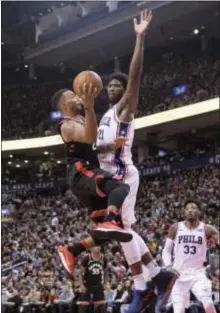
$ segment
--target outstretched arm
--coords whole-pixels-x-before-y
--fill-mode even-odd
[[[118,115],[122,120],[126,122],[130,122],[133,118],[136,111],[139,95],[140,81],[142,72],[144,56],[144,46],[145,36],[149,25],[150,25],[152,18],[152,12],[146,10],[142,11],[141,10],[140,21],[138,24],[136,19],[134,19],[134,29],[136,33],[136,42],[134,51],[129,70],[128,83],[125,93],[118,105],[117,111]]]

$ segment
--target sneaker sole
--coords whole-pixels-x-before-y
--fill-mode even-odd
[[[133,237],[132,234],[121,231],[113,230],[108,229],[108,230],[104,228],[98,228],[100,229],[96,229],[91,232],[94,237],[94,238],[101,239],[108,239],[117,241],[122,242],[127,242],[131,241]]]
[[[62,254],[59,250],[58,253],[58,254],[64,267],[69,274],[72,275],[72,274],[68,268],[67,264],[64,257],[63,252]]]

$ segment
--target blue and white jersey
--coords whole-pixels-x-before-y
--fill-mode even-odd
[[[125,145],[121,147],[115,151],[110,151],[97,155],[100,163],[100,167],[105,170],[122,178],[127,174],[128,167],[133,165],[131,148],[132,149],[135,126],[135,122],[134,118],[130,123],[121,122],[118,118],[115,105],[105,113],[100,122],[98,130],[97,148],[103,146],[112,144],[117,137],[124,137],[128,139]]]

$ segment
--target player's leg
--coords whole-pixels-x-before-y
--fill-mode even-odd
[[[182,281],[181,278],[177,279],[173,287],[171,294],[171,299],[173,307],[173,312],[176,313],[185,313],[185,309],[189,306],[190,296],[190,289],[191,281]]]
[[[120,210],[125,199],[129,192],[130,187],[126,184],[113,178],[111,174],[99,168],[93,170],[89,170],[80,162],[76,162],[73,169],[73,175],[72,182],[70,178],[70,181],[73,192],[83,192],[92,196],[96,196],[98,198],[107,198],[107,214],[105,217],[105,224],[93,231],[93,235],[98,239],[108,239],[125,242],[132,240],[132,235],[127,232],[123,230],[121,222],[119,227],[118,221],[120,218]]]
[[[78,260],[78,256],[83,252],[92,248],[92,247],[99,246],[103,245],[107,240],[97,239],[90,235],[85,239],[75,243],[73,245],[69,245],[59,246],[58,251],[61,261],[63,265],[70,275],[74,275],[74,270]],[[106,204],[107,198],[98,198],[95,196],[86,195],[83,191],[79,192],[74,192],[80,202],[84,205],[89,208],[89,212],[91,218],[95,223],[102,222],[106,212],[105,207],[106,209],[107,202]]]
[[[105,311],[105,306],[106,302],[105,299],[104,290],[102,286],[98,287],[96,287],[93,292],[94,309],[94,312],[97,313],[104,313]]]
[[[133,237],[131,241],[126,243],[120,243],[125,256],[127,262],[131,270],[133,278],[135,290],[135,294],[131,303],[128,308],[127,313],[133,313],[142,311],[149,303],[151,296],[151,290],[147,288],[145,279],[142,268],[141,251],[139,243],[136,239],[139,235],[131,229],[131,225],[135,223],[135,215],[134,211],[139,184],[139,176],[138,172],[135,167],[134,170],[131,169],[126,177],[125,182],[130,185],[130,191],[124,202],[122,206],[122,221],[125,229],[131,233]]]
[[[207,277],[204,272],[199,273],[198,271],[198,273],[196,276],[192,286],[191,289],[192,292],[198,300],[198,301],[202,303],[203,306],[206,313],[216,313],[216,312],[212,298],[212,289],[211,282]]]
[[[161,301],[165,302],[165,294],[172,280],[174,275],[166,271],[162,272],[160,267],[155,263],[151,254],[147,246],[142,238],[135,231],[131,229],[131,225],[135,222],[135,208],[136,200],[139,184],[139,174],[135,167],[134,169],[130,171],[128,176],[126,176],[125,182],[130,185],[130,191],[123,204],[122,209],[122,221],[126,230],[128,230],[132,234],[133,238],[130,242],[121,244],[126,260],[130,267],[133,276],[134,284],[136,291],[147,290],[146,289],[146,282],[152,279],[156,284],[157,288],[159,292],[159,297]],[[139,306],[135,303],[137,302],[141,305],[141,292],[136,292],[136,296],[132,304],[131,308],[135,307],[138,312]],[[142,261],[149,271],[148,272],[150,277],[146,278],[146,270],[144,275],[142,267]],[[131,312],[135,311],[132,308]],[[131,311],[128,309],[128,313]]]
[[[84,294],[82,294],[81,298],[80,296],[80,301],[77,302],[78,307],[79,307],[78,311],[80,312],[78,313],[89,313],[89,308],[91,304],[91,294],[89,290],[86,290]]]

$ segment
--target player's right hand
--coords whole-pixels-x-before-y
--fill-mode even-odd
[[[180,273],[174,268],[172,266],[168,266],[167,268],[166,266],[167,271],[169,271],[175,274],[177,277],[178,279],[180,277]]]
[[[98,90],[91,84],[84,83],[82,87],[80,86],[77,87],[79,91],[79,96],[81,100],[81,103],[85,109],[87,109],[94,108],[95,100],[95,99],[97,96]]]

